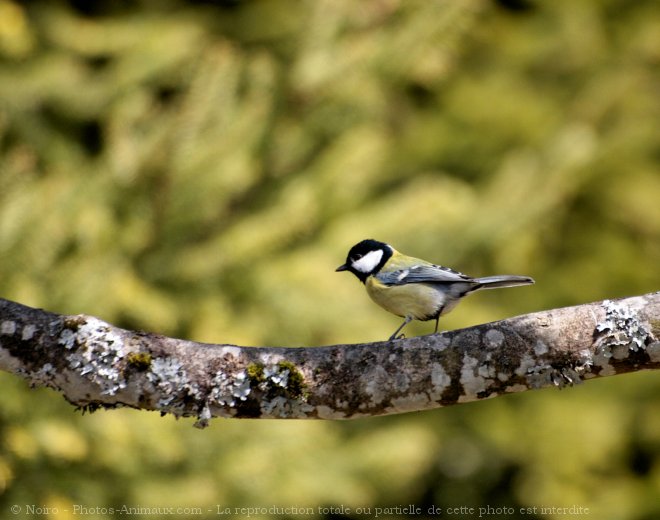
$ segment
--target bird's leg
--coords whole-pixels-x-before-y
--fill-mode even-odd
[[[437,334],[438,332],[439,321],[440,317],[443,313],[444,309],[445,306],[443,305],[438,311],[436,316],[436,320],[434,334]]]
[[[401,330],[406,325],[412,320],[412,316],[407,316],[404,321],[396,330],[390,337],[389,340],[400,339],[404,337],[406,337],[402,334],[397,337],[397,335]]]

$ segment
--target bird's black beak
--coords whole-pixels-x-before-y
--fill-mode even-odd
[[[335,272],[339,272],[348,270],[348,266],[345,264],[344,264],[336,268]]]

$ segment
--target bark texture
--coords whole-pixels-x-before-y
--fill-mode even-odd
[[[563,387],[591,378],[660,367],[660,292],[540,312],[439,334],[373,343],[304,348],[256,347],[205,344],[121,329],[88,315],[64,316],[0,299],[0,369],[25,377],[32,385],[52,387],[74,405],[89,410],[126,406],[197,418],[196,426],[204,427],[211,417],[348,419],[423,410],[549,386]]]

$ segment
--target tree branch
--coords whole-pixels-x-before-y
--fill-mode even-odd
[[[204,344],[120,329],[89,315],[64,316],[0,299],[0,369],[18,374],[35,386],[48,386],[63,394],[69,402],[86,410],[124,406],[198,418],[196,426],[205,427],[211,417],[348,419],[430,409],[543,387],[572,385],[590,378],[660,367],[660,291],[641,296],[540,312],[440,334],[374,343],[305,348],[249,347]]]

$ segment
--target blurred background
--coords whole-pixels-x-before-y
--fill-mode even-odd
[[[401,322],[372,303],[354,276],[333,273],[353,244],[366,237],[386,241],[405,252],[479,276],[507,273],[534,276],[535,287],[483,293],[470,297],[439,325],[449,330],[533,311],[655,291],[660,287],[660,4],[651,0],[555,2],[525,0],[111,1],[0,1],[0,296],[60,313],[88,313],[121,326],[212,343],[301,346],[374,341],[386,338]],[[348,422],[214,420],[206,431],[155,413],[121,410],[82,416],[50,389],[31,390],[16,376],[0,373],[0,509],[5,516],[13,504],[58,508],[57,519],[73,517],[73,507],[200,507],[208,517],[219,507],[389,507],[414,503],[422,507],[513,507],[516,512],[499,517],[521,518],[520,508],[581,506],[597,519],[650,519],[660,517],[660,382],[657,374],[641,373],[595,381],[565,391],[543,390],[429,412]],[[431,333],[431,322],[409,326],[408,335]],[[318,514],[317,518],[360,518],[354,515]],[[527,518],[566,518],[537,511]]]

